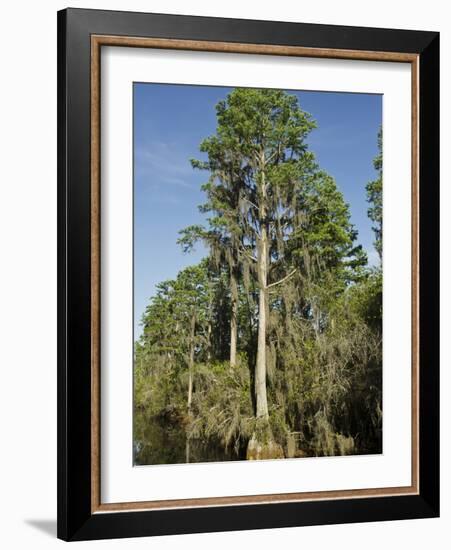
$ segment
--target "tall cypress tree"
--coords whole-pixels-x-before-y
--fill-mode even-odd
[[[215,213],[210,220],[210,237],[213,250],[213,234],[223,231],[222,238],[217,240],[227,252],[232,266],[236,265],[252,274],[258,289],[258,315],[257,348],[254,374],[256,431],[249,445],[249,458],[267,457],[280,454],[273,442],[270,428],[267,392],[267,343],[269,315],[269,292],[283,294],[282,287],[300,272],[305,262],[304,248],[309,242],[322,243],[322,249],[316,252],[322,261],[344,271],[344,258],[357,255],[358,250],[351,247],[356,234],[350,225],[347,207],[337,196],[341,197],[332,179],[319,170],[312,153],[307,150],[306,138],[315,125],[311,117],[301,109],[296,96],[277,90],[241,89],[237,88],[217,105],[217,133],[203,141],[200,148],[209,157],[206,162],[195,161],[193,166],[207,170],[212,174],[209,181],[204,187],[208,200],[202,210]],[[236,279],[231,275],[232,309],[234,302]],[[231,315],[233,335],[235,314]],[[314,237],[314,230],[323,233]]]

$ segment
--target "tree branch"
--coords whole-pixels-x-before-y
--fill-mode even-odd
[[[243,248],[241,248],[240,251],[241,253],[247,257],[247,258],[256,262],[258,261],[256,257],[250,254],[249,254],[247,250]]]
[[[293,270],[287,275],[278,281],[270,284],[266,286],[266,289],[268,289],[276,286],[284,282],[294,275],[296,273],[297,269],[296,267],[294,270]]]
[[[265,163],[267,164],[269,163],[278,156],[279,157],[281,156],[282,150],[282,144],[280,143],[278,143],[276,150],[267,158]]]
[[[246,201],[248,203],[253,207],[258,210],[258,206],[251,201],[245,197],[242,197],[242,200]]]

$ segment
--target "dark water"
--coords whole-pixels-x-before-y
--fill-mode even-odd
[[[142,414],[135,414],[134,441],[134,465],[168,464],[206,462],[217,462],[239,460],[245,459],[245,451],[241,450],[238,454],[232,449],[225,451],[222,445],[211,440],[207,442],[197,439],[191,439],[187,442],[185,432],[182,425],[176,424],[169,424],[154,417],[147,417]]]

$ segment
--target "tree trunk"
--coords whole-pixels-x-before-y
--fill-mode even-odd
[[[212,346],[211,342],[212,330],[212,326],[211,321],[208,322],[207,333],[207,361],[210,362],[212,357],[211,350]]]
[[[269,261],[269,256],[267,226],[267,208],[266,201],[267,195],[266,191],[265,164],[264,152],[262,152],[260,171],[260,191],[259,210],[260,236],[257,254],[257,261],[259,292],[259,314],[258,327],[257,350],[255,377],[256,415],[257,419],[269,419],[268,410],[266,386],[266,340],[267,288],[267,273]]]
[[[190,413],[192,400],[193,382],[194,355],[195,350],[194,346],[195,332],[195,328],[196,320],[194,314],[191,319],[190,349],[189,357],[188,374],[188,400],[187,398],[188,413]]]
[[[185,461],[186,463],[190,463],[190,440],[187,434],[186,438],[185,451]]]
[[[195,342],[195,331],[196,319],[194,314],[191,319],[190,346],[189,356],[188,373],[188,395],[187,400],[188,416],[189,422],[191,419],[191,410],[193,387],[193,374],[194,364]],[[186,433],[185,458],[186,463],[190,463],[190,437],[188,431]]]
[[[264,153],[262,153],[260,178],[259,218],[260,234],[257,253],[257,261],[259,292],[259,310],[257,346],[257,353],[255,373],[256,421],[254,430],[248,445],[246,456],[248,460],[275,459],[284,457],[282,447],[274,441],[269,421],[266,380],[266,338],[268,303],[268,280],[269,252],[267,214],[267,199],[265,175],[265,164]]]
[[[207,362],[210,362],[212,357],[212,314],[213,306],[212,287],[212,283],[213,282],[209,281],[208,294],[209,294],[208,309],[208,314],[207,337]]]
[[[231,309],[230,332],[230,363],[231,367],[236,366],[237,346],[237,332],[238,302],[238,288],[236,271],[234,267],[230,267],[230,278],[231,300]]]
[[[259,290],[259,310],[258,329],[257,352],[255,376],[256,414],[257,419],[268,419],[268,410],[266,384],[266,333],[267,295],[267,291],[266,287],[267,283],[268,247],[266,227],[263,223],[261,230],[260,244],[258,252],[258,268]]]

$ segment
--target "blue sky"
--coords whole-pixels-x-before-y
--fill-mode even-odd
[[[185,255],[176,243],[179,230],[191,224],[202,223],[205,217],[197,208],[205,199],[200,187],[208,177],[206,173],[192,169],[189,160],[202,157],[199,153],[199,144],[206,137],[213,134],[216,128],[215,105],[230,92],[233,88],[181,85],[134,83],[134,322],[135,340],[141,332],[140,320],[158,282],[175,277],[180,269],[196,262],[206,254],[200,244],[192,254]],[[372,162],[377,152],[377,133],[382,120],[382,95],[346,93],[289,91],[298,96],[301,108],[312,114],[318,126],[308,137],[309,148],[314,152],[321,167],[334,177],[350,208],[352,221],[359,233],[358,240],[367,252],[371,263],[377,262],[373,244],[374,238],[367,212],[365,184],[376,176]]]

